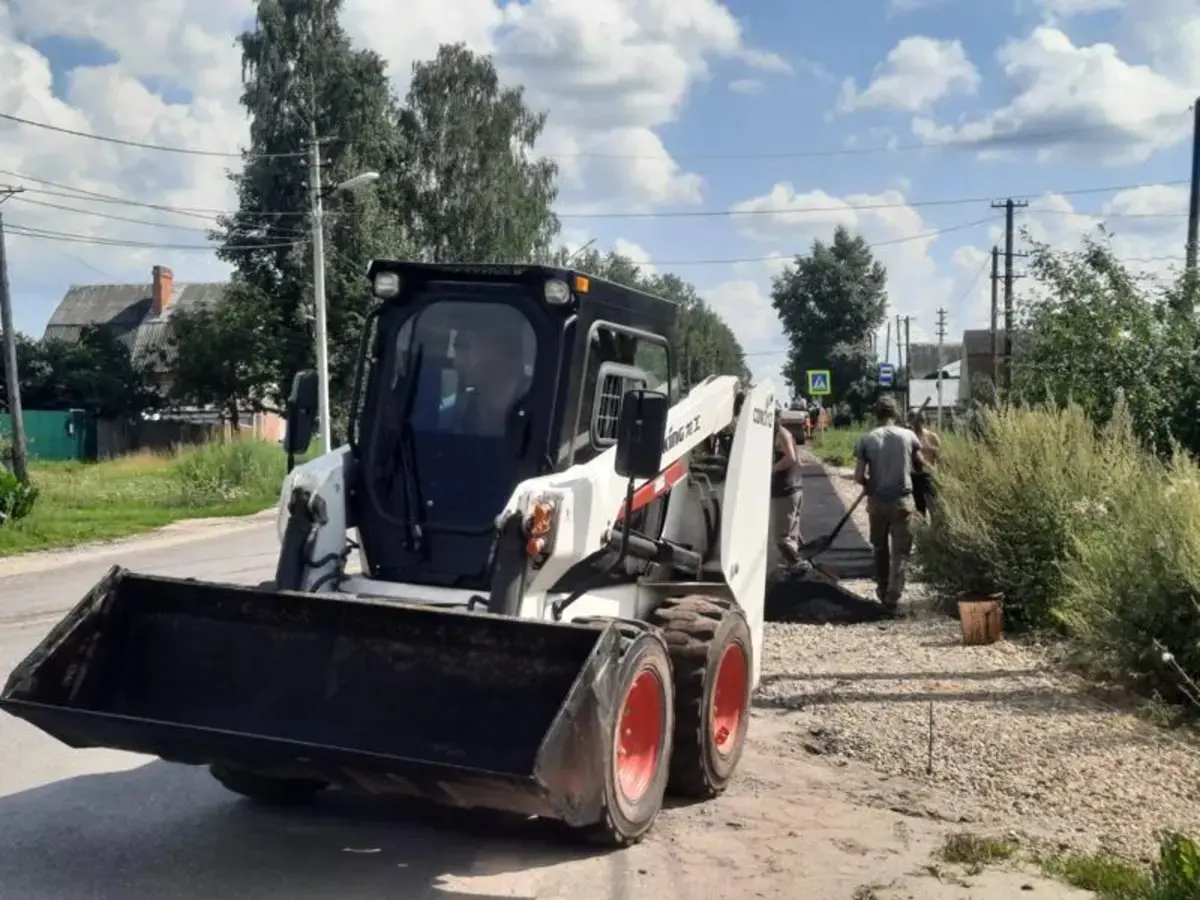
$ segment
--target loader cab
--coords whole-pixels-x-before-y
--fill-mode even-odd
[[[675,304],[569,270],[538,266],[469,266],[376,261],[368,272],[381,303],[374,317],[373,335],[364,345],[362,401],[350,432],[358,467],[350,504],[372,577],[389,581],[486,591],[490,585],[496,518],[519,482],[592,459],[615,443],[618,405],[625,391],[637,387],[668,388],[672,373],[668,339],[675,322]]]

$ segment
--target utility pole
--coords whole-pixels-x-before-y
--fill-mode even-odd
[[[937,325],[938,347],[937,358],[938,362],[937,381],[936,387],[938,407],[937,412],[937,427],[940,432],[943,426],[943,369],[945,365],[944,354],[944,343],[946,331],[946,321],[947,311],[941,307],[937,312]]]
[[[998,246],[993,246],[992,251],[991,280],[990,333],[991,377],[994,387],[999,385],[998,334],[999,265],[1000,250]]]
[[[1004,386],[1006,393],[1011,391],[1012,385],[1013,329],[1013,285],[1015,276],[1013,270],[1015,229],[1014,214],[1016,208],[1024,208],[1028,206],[1028,201],[1017,201],[1009,198],[1003,203],[992,202],[992,208],[1005,208],[1005,247],[1004,300]]]
[[[1197,257],[1200,238],[1200,98],[1193,104],[1194,122],[1190,191],[1186,255],[1186,275],[1184,296],[1185,310],[1190,313],[1195,303],[1194,293],[1197,285]]]
[[[897,357],[897,371],[903,370],[904,361],[902,339],[902,332],[901,328],[902,318],[898,313],[896,316],[896,335]]]
[[[903,318],[904,326],[904,337],[903,335],[905,358],[905,367],[904,371],[906,410],[911,408],[912,404],[911,385],[911,354],[910,325],[911,317],[907,315]]]
[[[0,213],[0,327],[3,331],[4,371],[9,409],[12,425],[12,463],[14,475],[23,483],[28,482],[27,457],[16,347],[16,338],[13,320],[4,236],[3,218]],[[22,187],[0,187],[0,203],[23,191]]]
[[[323,454],[332,453],[329,375],[327,334],[327,319],[323,230],[323,204],[321,182],[321,164],[320,147],[315,116],[312,116],[310,137],[311,147],[309,180],[311,203],[313,258],[313,279],[316,355],[318,375],[318,413]]]

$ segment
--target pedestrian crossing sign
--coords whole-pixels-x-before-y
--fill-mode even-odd
[[[831,394],[831,379],[829,370],[807,370],[808,390],[808,394],[812,396],[827,396]]]

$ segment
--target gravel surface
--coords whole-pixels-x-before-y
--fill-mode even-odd
[[[1156,829],[1168,827],[1200,832],[1200,747],[1087,694],[1084,683],[1054,671],[1040,651],[1005,641],[990,647],[963,647],[956,621],[921,619],[870,626],[769,625],[759,705],[798,711],[812,741],[810,751],[863,761],[888,774],[906,776],[950,788],[965,805],[1009,828],[1047,836],[1064,845],[1080,849],[1104,848],[1136,857],[1152,853]],[[931,709],[933,725],[932,775],[929,742]]]
[[[1161,827],[1200,832],[1200,745],[1175,732],[1163,730],[1095,695],[1085,682],[1054,667],[1050,650],[1006,640],[989,647],[963,647],[957,621],[922,613],[914,618],[875,625],[815,626],[773,623],[767,626],[763,683],[756,701],[760,708],[785,711],[809,753],[867,763],[888,776],[902,776],[940,789],[950,808],[937,815],[950,820],[973,819],[1067,848],[1082,850],[1102,849],[1149,859]],[[912,609],[930,606],[926,586],[911,582],[904,603]],[[857,495],[848,473],[831,472],[835,485],[846,502]],[[866,597],[874,594],[871,582],[845,581],[841,584]]]

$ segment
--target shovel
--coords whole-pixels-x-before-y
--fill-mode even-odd
[[[866,496],[865,489],[847,510],[830,533],[813,539],[802,544],[799,551],[801,559],[809,561],[828,550],[836,539],[854,512]]]

